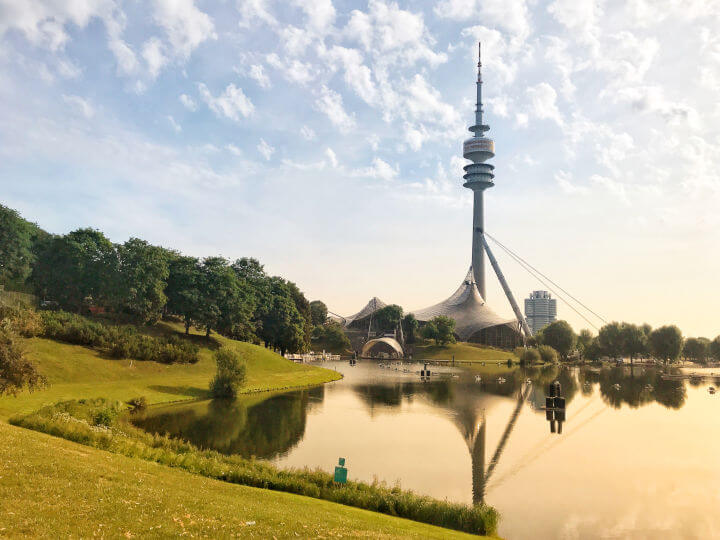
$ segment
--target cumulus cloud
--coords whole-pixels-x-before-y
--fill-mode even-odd
[[[249,76],[257,82],[261,87],[266,89],[271,87],[270,79],[264,71],[264,69],[262,65],[255,64],[251,66],[249,72]]]
[[[351,175],[362,177],[378,179],[389,181],[395,179],[399,174],[399,168],[396,164],[395,168],[385,161],[378,157],[375,157],[372,162],[371,166],[353,171]]]
[[[169,115],[166,117],[168,122],[172,128],[176,133],[180,133],[182,130],[182,126],[175,120],[173,116]]]
[[[523,40],[530,34],[531,28],[528,8],[526,0],[441,0],[434,9],[434,13],[440,17],[461,20],[475,19],[480,20],[486,25],[500,28],[509,35],[516,39]]]
[[[191,111],[193,111],[197,110],[197,105],[195,102],[191,97],[186,94],[182,94],[179,96],[179,100],[184,107]]]
[[[277,69],[286,80],[297,83],[306,84],[314,79],[314,72],[312,64],[308,62],[303,62],[296,59],[290,59],[284,61],[275,53],[271,53],[266,56],[266,60],[269,65]]]
[[[84,117],[88,119],[92,118],[95,113],[94,109],[88,101],[78,96],[74,95],[63,95],[62,97],[64,102],[70,106],[75,112],[80,114]]]
[[[564,121],[556,102],[557,98],[557,92],[547,83],[543,82],[527,89],[526,93],[530,101],[530,111],[533,117],[540,119],[546,119],[554,121],[561,127],[564,125]]]
[[[156,78],[162,68],[167,62],[167,58],[163,52],[163,44],[158,38],[154,37],[146,41],[143,47],[142,55],[148,66],[149,73],[152,78]]]
[[[198,9],[193,0],[154,0],[154,11],[153,16],[156,23],[165,30],[170,46],[174,53],[181,57],[186,58],[204,41],[217,38],[211,18],[205,13]]]
[[[269,144],[263,139],[261,138],[259,143],[257,147],[258,152],[268,161],[270,160],[272,156],[275,151],[275,148]]]
[[[330,164],[333,168],[337,168],[339,164],[336,153],[329,147],[325,149],[325,155],[327,158]]]
[[[216,115],[225,117],[236,121],[240,121],[241,117],[247,117],[254,112],[254,105],[246,95],[241,88],[237,87],[232,83],[228,85],[223,93],[214,97],[204,83],[199,83],[198,88],[202,99]]]
[[[315,100],[315,105],[318,110],[326,115],[333,125],[342,129],[351,129],[355,124],[355,120],[354,116],[347,113],[343,106],[343,100],[341,95],[324,85],[321,87],[320,96]]]
[[[300,130],[300,134],[304,139],[309,141],[315,139],[316,135],[315,131],[311,128],[305,125],[303,125]]]

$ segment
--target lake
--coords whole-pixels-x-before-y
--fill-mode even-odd
[[[693,370],[706,377],[687,380],[665,376],[658,369],[638,367],[508,369],[495,366],[473,369],[436,368],[429,382],[419,380],[420,364],[391,364],[383,368],[373,361],[359,361],[356,367],[344,362],[327,362],[322,365],[343,372],[344,379],[317,388],[283,393],[249,395],[231,403],[206,401],[154,407],[133,419],[143,429],[186,439],[200,447],[267,460],[281,467],[319,467],[331,473],[340,456],[346,458],[349,479],[384,482],[438,498],[468,503],[484,500],[501,512],[500,535],[509,539],[549,538],[720,538],[720,392],[711,395],[709,387],[719,385],[711,370]],[[568,406],[561,432],[552,433],[544,408],[548,383],[558,379]]]

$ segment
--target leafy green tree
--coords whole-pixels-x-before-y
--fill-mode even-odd
[[[679,357],[682,350],[683,340],[681,331],[677,326],[671,325],[667,325],[651,331],[649,339],[650,350],[655,357],[664,361],[664,363],[673,362]]]
[[[303,349],[305,344],[304,333],[305,321],[290,298],[283,296],[274,296],[268,310],[266,311],[262,327],[262,338],[267,346],[279,349],[282,355],[289,351],[295,352]]]
[[[47,380],[38,372],[36,368],[26,357],[18,336],[4,326],[0,326],[0,396],[7,394],[15,395],[21,390],[26,387],[31,390],[47,386]]]
[[[648,351],[648,338],[642,328],[634,324],[623,322],[621,325],[620,339],[622,346],[622,354],[630,358],[631,364],[635,358],[646,355]]]
[[[687,338],[684,343],[682,353],[684,357],[695,362],[706,363],[710,353],[710,341],[706,338]]]
[[[521,366],[531,366],[540,362],[541,361],[541,357],[540,353],[537,349],[529,347],[527,348],[519,347],[515,350],[515,354],[519,359]]]
[[[250,320],[253,308],[252,299],[244,282],[240,281],[226,259],[219,257],[207,257],[202,262],[200,269],[199,283],[200,299],[199,308],[195,315],[198,322],[206,329],[206,336],[209,336],[212,328],[225,335],[232,335],[238,337],[252,326]]]
[[[199,259],[192,257],[179,255],[171,258],[169,265],[169,272],[165,293],[168,299],[167,306],[170,312],[182,317],[185,325],[185,333],[189,334],[190,325],[199,318],[201,295],[200,287],[201,279],[201,271]]]
[[[235,398],[240,387],[244,382],[246,374],[246,366],[244,362],[236,351],[229,347],[225,346],[217,350],[214,355],[217,367],[216,374],[210,384],[210,390],[213,398]]]
[[[542,361],[545,363],[552,364],[557,362],[558,358],[558,354],[555,349],[548,345],[540,345],[538,348],[538,352]]]
[[[560,320],[549,324],[541,330],[541,343],[549,346],[556,350],[563,360],[566,360],[574,348],[576,343],[577,337],[572,328],[566,321]]]
[[[408,343],[413,343],[416,341],[416,337],[419,325],[419,323],[413,314],[409,313],[403,317],[402,321],[402,325],[404,332],[405,338]]]
[[[403,317],[403,311],[401,307],[392,303],[376,311],[374,315],[374,320],[381,333],[391,332],[397,329],[399,324]]]
[[[579,334],[577,340],[577,344],[576,344],[579,355],[581,359],[586,358],[586,352],[590,346],[594,338],[594,337],[591,331],[587,329],[582,329]]]
[[[33,270],[32,279],[40,295],[57,301],[63,309],[80,312],[86,301],[91,301],[94,305],[111,307],[116,305],[118,298],[118,265],[116,247],[99,231],[87,228],[74,231],[64,236],[49,238],[40,248],[37,263]]]
[[[598,343],[604,354],[614,359],[621,358],[624,350],[622,325],[618,322],[611,322],[600,328],[598,336]]]
[[[598,337],[596,335],[587,346],[584,350],[584,357],[594,362],[599,361],[603,354],[603,350],[599,343]]]
[[[160,317],[167,300],[164,292],[169,274],[169,252],[162,248],[151,245],[145,241],[135,238],[131,238],[118,248],[120,290],[119,295],[121,309],[130,314],[137,320],[144,323],[155,323]]]
[[[341,324],[336,321],[329,321],[323,325],[315,326],[313,333],[313,337],[321,342],[322,346],[326,350],[338,353],[342,353],[350,349],[351,345],[350,341]]]
[[[718,336],[710,342],[709,348],[710,356],[716,361],[720,361],[720,336]]]
[[[26,280],[30,275],[36,256],[34,249],[35,243],[41,238],[47,237],[47,234],[34,224],[25,220],[15,211],[0,204],[0,283],[9,288],[22,288]]]
[[[440,315],[442,316],[437,316],[427,322],[423,329],[423,337],[426,339],[431,339],[435,341],[437,345],[445,345],[449,343],[455,343],[456,340],[454,334],[456,324],[454,319]]]
[[[311,322],[313,326],[323,325],[326,322],[328,314],[328,309],[326,305],[322,301],[316,300],[309,303],[311,318]]]

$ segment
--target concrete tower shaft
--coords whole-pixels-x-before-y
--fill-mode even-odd
[[[483,134],[491,128],[483,123],[482,86],[481,63],[481,44],[478,43],[478,73],[476,85],[477,97],[475,113],[475,124],[468,129],[475,135],[465,141],[463,145],[463,157],[473,162],[463,168],[466,173],[463,177],[466,181],[463,186],[473,190],[474,194],[473,218],[472,260],[473,276],[477,287],[483,299],[486,299],[485,275],[484,246],[482,237],[484,232],[484,202],[483,198],[484,190],[494,185],[494,166],[484,162],[494,156],[494,141]]]

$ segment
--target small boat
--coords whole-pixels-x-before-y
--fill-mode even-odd
[[[480,383],[482,382],[482,377],[480,375],[476,375],[475,378],[475,382]]]
[[[711,386],[708,388],[708,392],[711,394],[715,394],[716,390],[713,386]]]
[[[498,377],[497,380],[498,383],[502,384],[506,382],[506,379],[502,377]]]
[[[611,387],[616,390],[620,390],[621,388],[620,384],[616,384],[618,383],[615,384]]]

